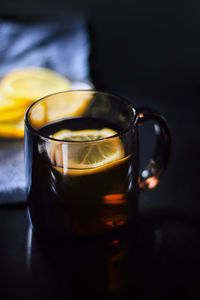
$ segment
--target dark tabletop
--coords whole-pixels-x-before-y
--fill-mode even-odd
[[[77,299],[81,297],[89,299],[174,299],[180,297],[184,299],[199,299],[200,295],[199,283],[200,277],[199,273],[200,261],[200,243],[199,238],[200,228],[198,224],[180,216],[166,217],[152,217],[139,218],[134,230],[128,233],[126,238],[120,243],[111,247],[90,249],[86,248],[70,248],[59,245],[51,247],[35,239],[30,228],[25,208],[16,208],[11,209],[5,208],[0,210],[0,228],[1,232],[0,239],[0,260],[1,270],[0,274],[1,290],[1,299],[64,299]]]

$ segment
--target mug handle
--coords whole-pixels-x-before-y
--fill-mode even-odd
[[[157,111],[147,107],[140,107],[135,110],[137,111],[138,125],[142,125],[144,121],[152,120],[155,122],[154,126],[156,137],[156,144],[153,156],[147,165],[146,169],[141,171],[139,177],[139,185],[140,189],[153,189],[159,182],[161,176],[165,170],[169,160],[171,145],[171,137],[170,132],[165,119]]]

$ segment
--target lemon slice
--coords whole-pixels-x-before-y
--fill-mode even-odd
[[[3,112],[5,113],[0,113],[0,124],[5,122],[14,122],[19,120],[23,118],[25,113],[25,110],[21,110],[17,109],[18,110],[14,110]]]
[[[125,156],[124,148],[122,142],[118,136],[112,137],[117,134],[115,131],[109,128],[104,128],[100,130],[92,129],[94,130],[84,130],[76,131],[66,130],[62,130],[52,135],[53,138],[70,142],[66,144],[51,144],[47,151],[50,159],[52,163],[56,168],[57,170],[63,174],[78,175],[85,175],[87,174],[101,171],[104,168],[108,168],[115,164]],[[111,137],[110,139],[106,139],[107,137]]]
[[[64,130],[66,129],[57,132],[50,137],[52,137],[59,140],[70,141],[95,141],[101,139],[102,139],[116,135],[118,133],[113,130],[109,128],[105,128],[98,130],[94,129],[88,130],[89,129],[76,131],[68,130]]]
[[[27,108],[27,105],[23,105],[19,103],[15,103],[13,100],[7,99],[0,94],[0,137],[7,138],[23,138],[24,134],[24,122],[23,120],[25,112]]]
[[[13,100],[5,98],[0,92],[0,114],[5,113],[6,113],[12,110],[12,111],[17,110],[25,110],[28,106],[29,105],[25,105],[21,103],[13,101]]]
[[[84,113],[92,99],[94,94],[93,92],[88,93],[86,90],[86,92],[82,91],[76,91],[76,93],[70,91],[65,93],[60,93],[56,95],[56,102],[54,96],[55,95],[52,95],[48,97],[48,101],[46,103],[46,121],[51,122],[58,119],[65,118],[73,117],[82,115]]]
[[[5,138],[23,138],[24,136],[24,121],[22,118],[21,120],[17,122],[7,123],[0,123],[0,137]]]
[[[70,89],[71,85],[69,81],[63,76],[51,70],[43,68],[39,68],[33,67],[35,68],[26,68],[18,70],[13,71],[5,76],[2,80],[1,85],[1,90],[4,96],[9,99],[23,103],[32,102],[50,94]]]
[[[70,91],[65,93],[60,93],[53,95],[48,96],[48,101],[43,101],[36,105],[30,110],[29,117],[30,122],[32,126],[36,129],[40,128],[44,124],[48,122],[52,122],[59,119],[65,118],[76,117],[82,115],[88,107],[92,100],[93,96],[93,92],[76,91],[76,93]]]
[[[14,122],[19,120],[23,118],[24,115],[27,108],[27,105],[23,105],[12,100],[8,99],[7,99],[0,94],[0,122]]]

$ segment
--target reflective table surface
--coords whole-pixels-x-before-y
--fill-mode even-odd
[[[200,295],[200,288],[199,284],[200,276],[200,224],[178,215],[157,217],[152,215],[139,217],[134,230],[130,230],[122,241],[109,247],[85,248],[80,247],[70,248],[59,244],[55,247],[51,247],[35,238],[30,227],[25,207],[14,207],[10,208],[1,208],[0,213],[0,264],[1,268],[0,279],[1,299],[77,299],[81,297],[89,299],[174,299],[180,297],[184,299],[198,299]]]

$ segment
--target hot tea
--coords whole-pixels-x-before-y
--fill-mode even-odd
[[[28,195],[28,203],[33,227],[38,235],[52,238],[53,236],[66,238],[75,237],[89,237],[107,234],[120,228],[127,224],[133,217],[136,210],[137,196],[138,187],[137,180],[138,169],[137,156],[134,152],[128,153],[119,134],[122,130],[119,126],[114,123],[100,119],[91,117],[80,117],[53,122],[42,127],[38,131],[41,136],[49,138],[49,142],[45,144],[39,141],[34,143],[32,158],[33,162]]]

